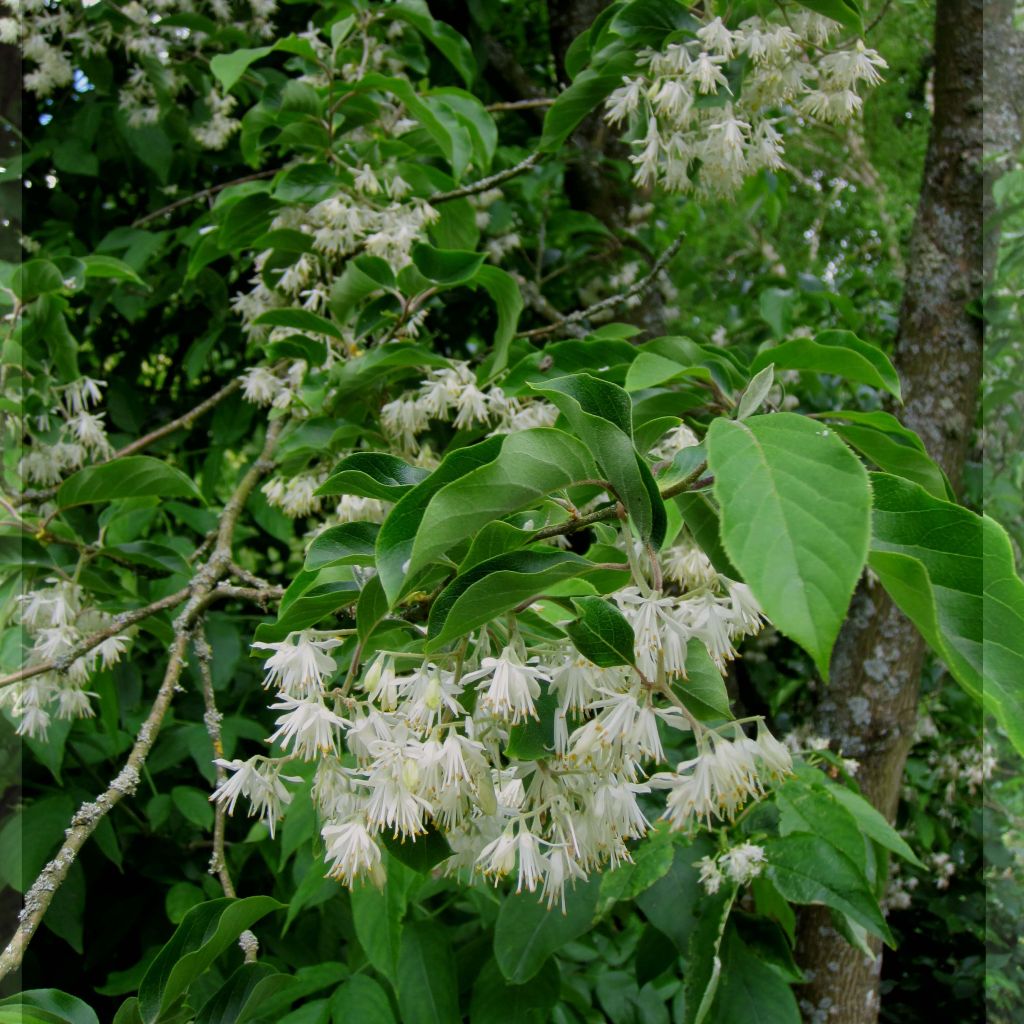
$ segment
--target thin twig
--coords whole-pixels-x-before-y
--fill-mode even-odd
[[[427,201],[431,205],[480,193],[498,185],[520,174],[534,166],[543,156],[539,153],[532,153],[514,166],[451,191],[436,193],[430,196]]]
[[[205,609],[218,593],[216,586],[219,579],[231,569],[233,533],[249,496],[261,477],[272,468],[271,456],[284,423],[282,418],[269,423],[263,447],[257,459],[243,476],[222,513],[215,546],[208,560],[197,572],[190,584],[188,602],[174,622],[174,638],[163,680],[151,710],[140,730],[125,765],[105,791],[94,801],[84,803],[75,814],[65,834],[65,840],[57,854],[44,868],[28,890],[17,930],[0,957],[0,980],[19,969],[26,949],[82,847],[103,819],[124,796],[133,794],[138,786],[145,761],[155,741],[176,689],[185,663],[185,657],[192,634]]]
[[[679,235],[661,255],[651,268],[650,272],[625,291],[601,300],[584,309],[575,312],[552,324],[517,333],[516,338],[534,338],[541,337],[564,330],[574,324],[591,317],[596,313],[619,305],[638,295],[645,293],[655,282],[658,275],[678,252],[685,239],[685,235]]]
[[[487,105],[485,109],[490,112],[514,111],[548,107],[556,103],[557,97],[537,97],[523,100],[498,102]]]
[[[272,168],[257,172],[201,190],[136,219],[131,226],[136,228],[192,203],[216,194],[225,189],[232,186],[271,177],[278,173],[282,168]]]

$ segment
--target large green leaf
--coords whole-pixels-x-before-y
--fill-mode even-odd
[[[823,787],[805,785],[800,777],[788,780],[775,790],[774,799],[779,811],[779,835],[787,836],[796,833],[807,833],[821,837],[850,858],[863,873],[866,869],[866,848],[861,830],[853,816],[831,792]]]
[[[543,152],[556,152],[585,117],[607,97],[622,82],[622,78],[634,70],[636,57],[632,49],[616,54],[596,68],[588,68],[580,73],[569,87],[562,92],[546,114],[539,149]]]
[[[569,434],[552,428],[535,428],[504,436],[499,454],[485,465],[475,468],[437,490],[431,497],[418,524],[406,574],[412,573],[474,534],[488,522],[533,505],[546,495],[593,475],[593,464],[582,444]],[[390,520],[419,489],[431,483],[440,470],[405,497],[382,528],[378,543],[379,550],[389,528]]]
[[[899,400],[901,396],[899,377],[891,363],[882,350],[862,340],[850,331],[830,330],[818,334],[814,339],[804,338],[788,341],[759,353],[751,363],[750,372],[754,374],[772,363],[778,370],[791,369],[838,375],[850,380],[885,390]]]
[[[985,702],[1020,753],[1024,755],[1024,614],[1024,585],[1015,570],[1014,557],[1009,538],[1003,529],[990,518],[984,517],[984,633],[983,654]]]
[[[385,453],[358,451],[343,459],[316,492],[321,495],[332,495],[352,494],[387,501],[396,501],[427,476],[429,472],[419,467],[411,466],[400,458]]]
[[[240,1024],[244,1021],[259,1018],[266,999],[289,986],[292,980],[290,975],[278,972],[271,964],[256,962],[241,964],[202,1007],[195,1019],[195,1024]]]
[[[707,1018],[718,988],[721,971],[721,960],[719,954],[728,918],[736,895],[735,885],[728,882],[722,891],[704,898],[697,906],[697,919],[688,947],[684,980],[685,1006],[683,1024],[702,1024]]]
[[[368,884],[354,888],[351,893],[352,916],[357,937],[371,965],[389,980],[396,981],[403,928],[410,888],[415,881],[415,875],[400,864],[396,864],[389,857],[387,882],[382,890]]]
[[[897,435],[868,426],[843,423],[834,427],[840,436],[884,472],[903,477],[920,485],[934,496],[943,499],[953,497],[949,483],[941,469],[925,452],[907,443]]]
[[[419,243],[412,248],[412,259],[415,266],[426,279],[439,285],[450,287],[468,282],[478,272],[487,254],[460,250],[442,250],[425,243]]]
[[[466,39],[449,25],[432,17],[425,0],[399,0],[389,8],[389,17],[403,21],[411,25],[442,53],[460,75],[467,87],[471,87],[477,72],[477,67],[472,49]]]
[[[416,922],[407,925],[402,936],[397,979],[398,1000],[403,1024],[461,1024],[455,966],[446,930],[434,922]]]
[[[281,308],[269,310],[259,315],[254,322],[258,325],[293,328],[298,331],[326,335],[339,339],[343,336],[339,327],[329,320],[319,315],[307,310],[299,308]]]
[[[241,78],[252,64],[275,51],[281,51],[304,57],[313,64],[317,63],[316,54],[308,40],[291,35],[270,46],[240,49],[228,54],[216,54],[210,61],[210,69],[225,91],[229,91]]]
[[[544,385],[533,385],[534,389],[549,398],[565,416],[577,436],[586,444],[603,474],[613,486],[642,538],[658,546],[664,536],[666,522],[664,506],[649,469],[636,450],[632,438],[632,405],[628,394],[616,384],[582,373],[562,376]]]
[[[479,285],[486,290],[495,304],[497,311],[497,325],[494,337],[492,353],[486,365],[487,378],[493,378],[507,366],[509,348],[516,331],[520,314],[525,304],[518,283],[508,272],[489,264],[484,264],[479,269],[470,283]]]
[[[378,524],[363,522],[354,522],[328,528],[316,536],[307,551],[304,566],[305,571],[314,571],[332,565],[344,565],[348,564],[373,565],[376,538],[379,531]]]
[[[599,597],[584,597],[573,600],[579,617],[565,627],[577,650],[592,662],[600,666],[633,665],[635,660],[634,647],[635,638],[633,628],[617,608]]]
[[[728,928],[723,945],[722,967],[717,994],[708,1019],[711,1024],[800,1024],[801,1017],[796,999],[790,986],[779,973],[757,956],[739,937],[734,928]]]
[[[526,1024],[549,1019],[549,1014],[559,996],[560,974],[557,962],[549,959],[539,972],[526,984],[508,984],[494,959],[489,959],[476,977],[473,989],[469,1018],[470,1024]]]
[[[968,692],[980,699],[982,690],[983,592],[984,581],[983,520],[971,511],[934,497],[921,487],[905,479],[883,474],[872,474],[873,501],[871,565],[894,600],[911,619]]]
[[[177,469],[158,459],[146,456],[129,456],[108,462],[83,468],[66,479],[58,489],[57,502],[61,508],[110,501],[125,498],[150,497],[182,497],[202,500],[201,495],[193,480]]]
[[[714,492],[721,509],[723,546],[775,626],[806,648],[827,680],[830,654],[866,558],[870,533],[870,494],[867,475],[861,463],[832,431],[797,414],[783,413],[751,417],[742,423],[719,418],[712,423],[707,437],[709,467],[714,476]]]
[[[436,598],[430,612],[427,651],[437,650],[446,643],[492,620],[504,612],[545,593],[560,582],[580,576],[593,570],[593,563],[578,555],[556,550],[535,548],[529,550],[509,552],[481,562],[455,578]]]
[[[764,844],[767,863],[766,875],[784,897],[792,903],[825,905],[846,915],[891,946],[894,941],[865,876],[853,861],[821,836],[795,833],[786,837],[767,840]]]
[[[510,894],[501,905],[494,931],[494,956],[502,975],[512,984],[523,984],[538,974],[549,957],[567,943],[580,936],[590,928],[600,889],[600,874],[594,873],[589,880],[566,890],[566,911],[563,915],[555,909],[549,910],[535,893]]]
[[[171,939],[160,951],[147,970],[140,984],[138,994],[140,1014],[145,1024],[155,1024],[161,1016],[241,933],[267,914],[283,906],[269,896],[253,896],[242,899],[222,898],[198,905],[187,913]]]
[[[35,1021],[45,1024],[56,1021],[60,1024],[99,1024],[99,1019],[91,1007],[77,997],[53,988],[21,991],[0,1001],[0,1021],[16,1024],[31,1024]]]
[[[344,982],[331,998],[330,1007],[332,1024],[395,1024],[395,1020],[387,994],[378,982],[365,975],[355,975]]]
[[[504,438],[494,437],[472,446],[449,452],[438,467],[429,476],[401,498],[382,525],[376,541],[376,560],[378,572],[389,600],[392,604],[398,599],[409,572],[414,541],[428,505],[432,498],[447,485],[493,461],[501,450]]]
[[[724,678],[712,660],[703,642],[697,638],[691,638],[687,643],[686,666],[686,677],[673,680],[672,689],[694,716],[701,720],[710,721],[732,718],[732,713]]]

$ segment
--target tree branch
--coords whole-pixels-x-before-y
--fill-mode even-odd
[[[271,456],[285,421],[281,418],[269,423],[260,455],[244,475],[223,510],[214,548],[208,560],[197,572],[188,589],[189,601],[174,623],[175,636],[162,683],[150,712],[140,730],[125,765],[103,793],[94,801],[83,804],[73,817],[60,850],[44,868],[28,890],[17,930],[0,957],[0,980],[20,967],[25,951],[82,847],[104,818],[122,798],[135,792],[143,765],[155,741],[180,679],[189,642],[203,611],[216,596],[245,588],[216,588],[219,579],[230,571],[234,530],[248,498],[261,477],[272,468]]]
[[[218,193],[231,186],[272,177],[283,168],[273,168],[260,171],[204,189],[169,204],[153,212],[146,214],[132,222],[132,227],[137,228],[185,206]]]
[[[613,308],[630,299],[646,292],[655,282],[658,275],[678,252],[685,239],[685,235],[679,235],[656,261],[647,275],[636,282],[627,290],[599,301],[586,308],[577,311],[552,324],[517,333],[515,337],[529,339],[541,337],[563,330],[605,309]]]
[[[431,205],[480,193],[498,185],[528,170],[540,161],[542,154],[538,153],[533,153],[512,167],[448,192],[434,193],[426,201]]]

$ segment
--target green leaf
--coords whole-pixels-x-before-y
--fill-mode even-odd
[[[8,997],[0,1001],[0,1008],[17,1008],[7,1019],[13,1024],[30,1024],[35,1020],[42,1022],[56,1021],[60,1024],[100,1024],[97,1015],[87,1004],[77,997],[56,989],[29,989]],[[5,1019],[0,1009],[0,1022]],[[38,1017],[33,1015],[34,1010],[40,1011]]]
[[[345,323],[354,309],[368,296],[383,289],[393,289],[395,285],[394,276],[389,266],[377,257],[361,257],[347,262],[344,271],[332,283],[329,303],[332,314],[339,323]],[[360,364],[367,360],[369,365],[390,349],[386,347],[363,355],[355,363]],[[342,369],[343,373],[348,366],[347,362]]]
[[[619,52],[596,68],[588,68],[580,73],[569,87],[560,94],[545,116],[542,137],[538,148],[542,152],[556,152],[584,118],[621,84],[623,77],[634,71],[636,61],[635,54],[631,51]]]
[[[507,366],[509,349],[518,326],[519,317],[524,307],[524,301],[518,284],[514,278],[504,270],[489,264],[482,264],[469,284],[479,285],[487,291],[497,307],[497,324],[491,355],[486,365],[486,377],[491,380]]]
[[[524,984],[539,973],[550,956],[569,942],[585,933],[591,926],[600,889],[601,875],[595,872],[588,880],[565,892],[565,914],[559,913],[557,908],[548,909],[535,893],[510,894],[504,901],[498,914],[494,935],[494,957],[504,978],[513,984]]]
[[[718,989],[709,1020],[713,1024],[800,1024],[802,1018],[792,989],[777,971],[760,959],[739,937],[734,928],[729,928],[723,944],[723,958]]]
[[[413,368],[448,367],[450,362],[443,357],[416,345],[394,342],[371,350],[335,366],[333,380],[340,399],[356,395],[362,396],[370,385],[388,376]],[[332,311],[339,320],[345,318],[340,316],[332,303]]]
[[[503,554],[479,563],[451,581],[435,600],[429,614],[427,652],[435,651],[450,641],[490,621],[502,613],[543,594],[562,581],[577,577],[593,570],[595,564],[573,553],[539,548]]]
[[[393,861],[397,861],[418,874],[427,874],[437,865],[451,856],[453,852],[444,835],[429,826],[428,831],[414,839],[407,840],[384,834],[382,840]]]
[[[894,941],[865,877],[852,860],[823,838],[800,832],[783,838],[766,840],[764,844],[767,863],[766,875],[784,897],[792,903],[824,905],[845,914],[893,947]]]
[[[436,20],[431,16],[425,0],[400,0],[389,9],[389,17],[409,23],[441,52],[460,75],[467,87],[471,87],[476,76],[477,66],[471,47],[465,38],[447,24]]]
[[[629,395],[615,384],[586,374],[574,374],[561,377],[545,385],[532,385],[533,389],[549,398],[565,416],[575,433],[589,448],[599,468],[615,489],[642,538],[657,547],[663,539],[666,525],[664,505],[647,465],[636,451],[632,439],[632,408]]]
[[[41,259],[33,259],[25,262],[16,268],[11,279],[11,287],[18,299],[24,304],[41,295],[61,291],[64,287],[64,279],[58,267],[50,261]]]
[[[445,929],[433,922],[415,922],[406,926],[402,936],[397,979],[398,1000],[403,1024],[461,1024],[455,964]]]
[[[146,288],[149,287],[131,266],[121,260],[107,255],[92,254],[82,257],[86,278],[100,278],[120,280],[126,280]]]
[[[356,616],[358,635],[360,642],[365,644],[376,628],[386,616],[388,611],[388,603],[378,576],[373,576],[361,590],[356,609]]]
[[[758,411],[772,387],[774,382],[774,365],[770,364],[755,374],[741,397],[737,407],[735,418],[739,421],[745,420]]]
[[[712,422],[707,437],[709,467],[715,478],[714,492],[721,509],[723,545],[774,625],[806,649],[827,681],[830,655],[867,555],[870,527],[870,493],[865,468],[833,432],[795,413],[752,417],[743,424],[719,418]]]
[[[343,983],[330,1000],[331,1024],[395,1024],[395,1020],[387,994],[381,986],[371,978],[364,975],[355,975]]]
[[[439,489],[431,496],[418,525],[404,575],[409,575],[473,535],[488,522],[528,507],[552,492],[593,475],[593,465],[582,444],[569,434],[550,428],[535,428],[504,436],[500,441],[500,451],[486,464],[470,470]],[[433,481],[443,467],[402,499],[385,522],[378,540],[378,548],[390,534],[389,525],[404,503]]]
[[[374,560],[374,546],[379,528],[377,524],[366,522],[354,522],[331,527],[316,536],[307,551],[304,566],[305,571],[314,571],[328,566],[353,564],[362,565],[372,565]]]
[[[877,347],[861,340],[850,331],[830,330],[818,334],[814,339],[802,338],[785,342],[773,348],[765,349],[757,355],[751,364],[750,370],[753,374],[773,364],[777,370],[791,369],[838,375],[850,380],[885,390],[901,401],[899,377],[887,356]]]
[[[683,1024],[701,1024],[707,1017],[718,989],[722,966],[719,954],[727,922],[737,891],[734,885],[727,883],[727,887],[718,893],[704,898],[697,906],[697,920],[689,942],[684,980],[685,1008]]]
[[[342,339],[342,333],[339,327],[329,320],[319,315],[303,309],[295,308],[282,308],[269,310],[261,314],[255,319],[254,324],[263,326],[286,327],[315,334],[327,335],[336,339]]]
[[[177,469],[158,459],[145,456],[128,456],[104,463],[83,468],[70,476],[61,485],[57,494],[57,504],[63,508],[127,498],[152,497],[181,497],[203,500],[193,480]]]
[[[600,904],[603,912],[609,909],[615,902],[633,900],[667,875],[672,866],[674,857],[674,839],[666,824],[661,822],[636,844],[632,852],[633,862],[621,862],[614,870],[603,872],[600,893]]]
[[[687,641],[686,668],[686,678],[673,680],[672,690],[682,701],[693,715],[704,722],[733,718],[724,678],[712,660],[703,642],[695,637]]]
[[[228,54],[214,55],[210,61],[210,69],[218,80],[224,91],[229,91],[243,76],[250,65],[275,51],[281,51],[301,56],[313,64],[317,63],[315,52],[308,40],[292,35],[277,41],[273,46],[240,49]]]
[[[437,144],[453,171],[454,176],[457,180],[465,169],[465,164],[469,154],[460,155],[457,151],[457,142],[451,129],[432,107],[419,96],[407,80],[389,77],[374,72],[364,76],[354,87],[360,90],[369,90],[389,93],[397,98],[406,108],[411,116],[418,120],[428,134]]]
[[[199,905],[188,912],[171,939],[160,951],[144,975],[138,993],[140,1014],[144,1024],[155,1024],[163,1013],[238,937],[241,933],[267,914],[283,906],[279,902],[267,896],[255,896],[242,899],[223,898]]]
[[[333,495],[352,494],[386,501],[395,502],[429,475],[428,471],[418,467],[411,466],[402,459],[385,453],[360,451],[353,453],[341,462],[317,491],[317,495]]]
[[[579,617],[564,628],[578,651],[592,662],[603,667],[634,664],[634,646],[635,638],[633,628],[617,608],[599,597],[584,597],[572,600]]]
[[[965,689],[980,700],[982,695],[984,552],[984,529],[982,519],[969,510],[936,498],[911,481],[883,474],[872,474],[873,505],[871,566],[894,601],[907,614]]]
[[[695,929],[697,918],[696,908],[706,895],[699,878],[699,869],[695,867],[697,861],[716,852],[711,840],[705,835],[698,837],[690,846],[674,845],[673,863],[667,873],[647,889],[636,896],[636,902],[649,922],[672,941],[680,953],[687,954],[691,937]]]
[[[442,250],[425,243],[419,243],[412,247],[412,262],[423,276],[433,282],[450,287],[468,282],[481,267],[485,258],[485,254],[460,250]]]
[[[270,964],[255,962],[240,965],[201,1008],[195,1019],[195,1024],[237,1024],[258,1017],[266,999],[289,985],[292,979],[289,975],[281,973]]]
[[[475,445],[448,453],[437,468],[430,475],[399,500],[382,525],[376,541],[376,560],[378,572],[390,602],[394,604],[400,595],[410,569],[413,546],[426,510],[433,497],[449,485],[475,470],[492,462],[500,452],[505,439],[493,437]]]
[[[780,812],[779,825],[780,835],[786,836],[796,833],[807,833],[821,837],[850,858],[863,873],[866,869],[866,850],[863,837],[857,822],[829,789],[807,786],[798,778],[788,780],[775,790],[774,799]]]
[[[351,905],[356,935],[371,965],[393,983],[397,977],[404,918],[407,907],[409,888],[415,877],[402,864],[396,864],[388,857],[387,881],[382,891],[366,883],[351,891]]]
[[[984,682],[983,694],[985,702],[1020,754],[1024,756],[1024,691],[1020,685],[1024,675],[1024,585],[1015,570],[1013,550],[1006,532],[987,515],[984,520],[984,598],[983,602],[984,632],[983,654]]]
[[[559,707],[558,695],[550,691],[542,693],[535,703],[538,718],[529,718],[509,729],[509,738],[504,752],[508,758],[520,761],[527,761],[543,759],[551,756],[554,750],[554,731],[556,714]]]
[[[861,832],[880,846],[891,851],[919,868],[924,866],[908,844],[889,823],[882,814],[863,797],[842,785],[830,785],[828,791],[852,816]]]
[[[549,1019],[549,1014],[558,999],[560,987],[560,971],[555,960],[549,959],[538,973],[526,984],[509,984],[504,978],[494,958],[487,961],[476,977],[470,1007],[469,1024],[528,1024]]]
[[[934,496],[941,499],[952,499],[953,495],[949,483],[941,469],[925,452],[903,441],[895,435],[871,427],[854,424],[838,424],[833,427],[841,437],[884,472],[903,477],[923,487]]]

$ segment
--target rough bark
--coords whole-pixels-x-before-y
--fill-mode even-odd
[[[970,438],[976,420],[982,360],[982,325],[967,305],[981,297],[987,252],[997,240],[983,229],[983,203],[992,181],[983,171],[983,150],[1015,150],[1020,144],[1019,66],[1008,55],[1021,44],[1012,27],[1012,4],[999,0],[938,0],[935,25],[935,105],[920,201],[910,244],[896,353],[905,399],[901,418],[920,434],[930,452],[958,489]],[[833,656],[831,680],[818,707],[816,725],[845,755],[860,760],[858,779],[866,796],[890,820],[894,819],[916,719],[924,644],[908,620],[897,610],[879,586],[867,584],[859,590]],[[849,946],[833,928],[829,913],[822,908],[809,908],[801,917],[798,957],[810,980],[800,993],[805,1018],[818,1024],[872,1024],[878,1017],[882,951],[875,943],[875,956],[866,956]],[[991,110],[1000,112],[983,123],[983,65]]]

